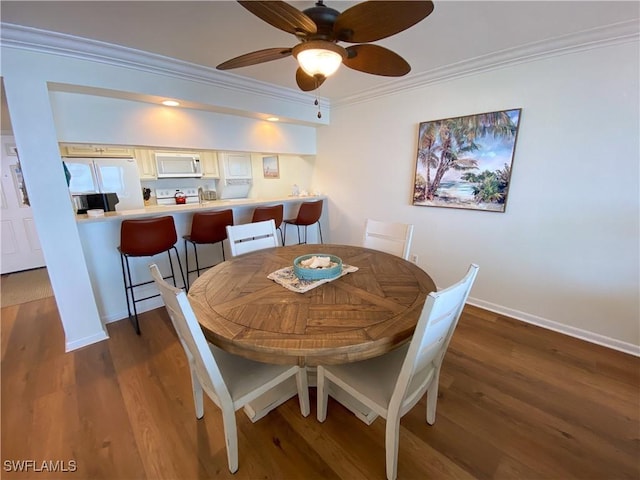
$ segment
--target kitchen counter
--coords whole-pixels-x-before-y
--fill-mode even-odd
[[[193,248],[189,247],[187,253],[182,237],[190,232],[193,213],[200,211],[212,211],[231,208],[233,210],[234,224],[242,224],[251,222],[254,208],[259,205],[284,204],[284,218],[292,218],[296,216],[300,204],[305,201],[325,200],[321,221],[324,225],[327,221],[328,207],[325,196],[289,196],[274,198],[250,198],[210,201],[202,205],[194,204],[164,206],[160,205],[149,206],[142,209],[108,212],[99,217],[89,217],[85,214],[77,215],[77,226],[87,267],[99,313],[104,323],[127,318],[127,308],[123,285],[121,259],[118,250],[122,220],[167,215],[171,215],[174,219],[178,241],[175,245],[178,251],[184,268],[186,254],[190,259],[190,268],[194,265]],[[134,282],[150,280],[148,264],[157,263],[162,272],[169,271],[166,253],[151,257],[134,259],[131,266]],[[220,245],[199,245],[198,254],[201,265],[213,265],[223,260]],[[137,304],[138,313],[162,306],[161,297],[154,297]],[[158,293],[153,284],[138,288],[137,296],[141,298],[151,296]],[[296,228],[290,228],[286,238],[288,245],[297,242]],[[309,231],[309,244],[318,242],[317,229],[312,227]],[[222,243],[227,259],[231,257],[227,240]],[[195,273],[190,279],[195,280]]]
[[[139,209],[110,212],[105,212],[104,216],[91,217],[86,214],[80,214],[76,215],[76,221],[81,223],[90,222],[101,222],[113,220],[119,220],[141,218],[166,214],[183,213],[192,213],[198,211],[217,210],[229,208],[250,207],[280,203],[285,204],[285,212],[287,204],[318,200],[327,198],[321,194],[320,196],[293,196],[270,198],[268,199],[248,198],[208,201],[203,204],[163,205],[152,205]]]

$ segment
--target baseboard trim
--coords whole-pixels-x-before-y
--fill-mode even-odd
[[[576,338],[635,356],[640,358],[640,346],[621,341],[616,339],[592,332],[563,324],[547,319],[513,309],[474,298],[469,297],[466,303],[480,308],[544,328]]]
[[[616,339],[592,332],[563,324],[517,310],[488,302],[475,298],[469,297],[467,303],[474,306],[518,320],[589,342],[629,354],[640,358],[640,346],[621,341]],[[158,297],[137,304],[139,314],[153,309],[162,307],[164,305],[161,299]],[[104,324],[109,323],[129,318],[126,311],[125,311],[102,318]],[[77,347],[71,349],[79,348],[95,341],[103,340],[105,338],[98,338],[96,340],[81,344]],[[69,346],[66,351],[70,351]]]
[[[65,344],[65,352],[67,353],[93,344],[107,339],[109,338],[108,333],[104,330],[93,335],[92,335],[75,340],[71,341],[67,341]]]
[[[147,311],[162,307],[165,305],[160,297],[154,297],[154,298],[143,301],[135,304],[139,315]],[[125,310],[119,312],[113,313],[109,315],[101,317],[102,322],[106,324],[122,320],[128,319],[128,312]]]

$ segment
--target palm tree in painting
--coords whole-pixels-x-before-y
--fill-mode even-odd
[[[463,174],[462,179],[473,184],[474,198],[476,202],[485,202],[501,204],[505,202],[510,178],[510,167],[505,163],[503,170],[490,171],[486,170],[480,174],[468,173]]]
[[[489,135],[500,138],[515,137],[516,127],[506,111],[502,111],[422,123],[420,130],[418,159],[425,168],[424,198],[432,201],[446,172],[451,169],[462,171],[477,169],[478,161],[472,157],[473,152],[481,147],[475,142],[480,138]]]

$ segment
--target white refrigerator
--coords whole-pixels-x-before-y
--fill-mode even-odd
[[[64,162],[71,175],[69,186],[71,195],[94,193],[108,193],[113,192],[118,195],[119,202],[116,206],[116,211],[144,208],[144,201],[136,159],[122,158],[63,158]]]

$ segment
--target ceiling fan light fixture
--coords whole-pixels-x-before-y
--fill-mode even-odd
[[[346,50],[332,42],[319,40],[320,41],[312,41],[304,42],[294,47],[292,53],[297,60],[300,66],[309,76],[316,77],[316,76],[327,77],[335,73],[341,65],[343,59],[347,57]]]

